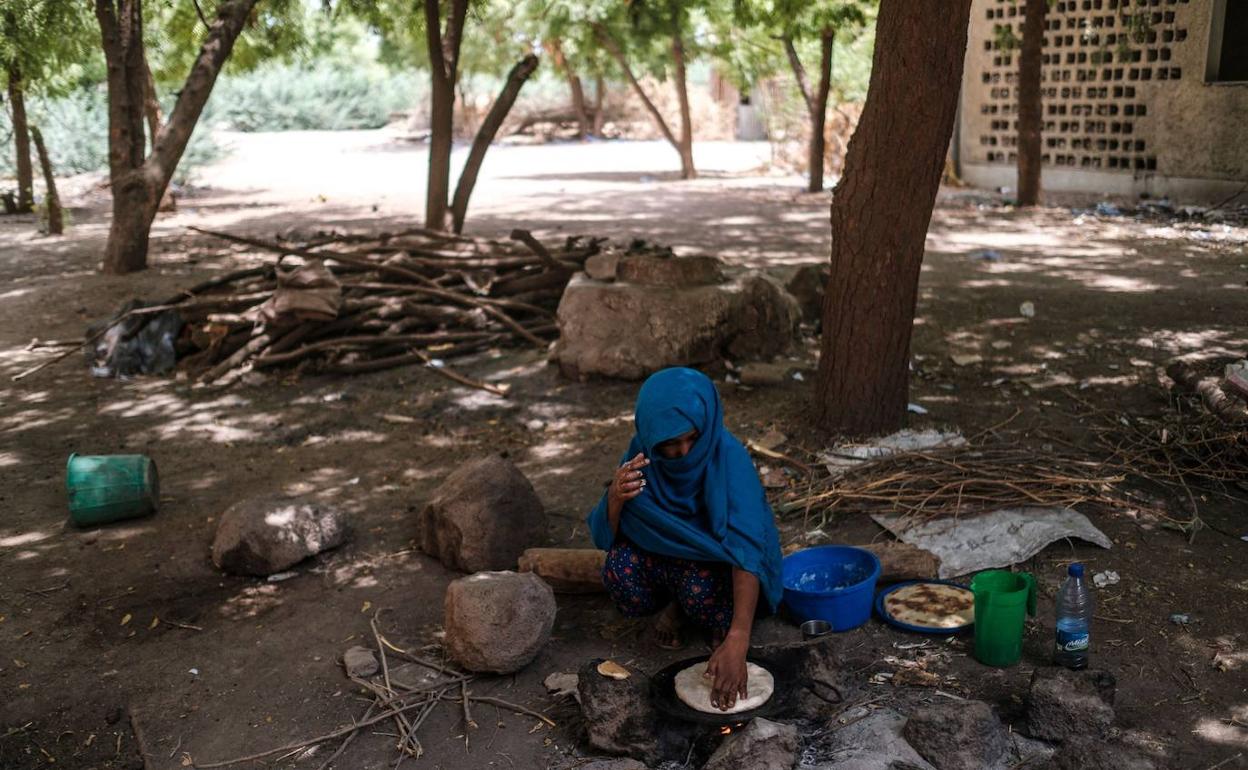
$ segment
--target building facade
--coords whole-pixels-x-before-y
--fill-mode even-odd
[[[1233,194],[1248,182],[1248,0],[1050,0],[1042,55],[1043,189],[1214,201]],[[961,178],[977,187],[1016,187],[1018,71],[1024,0],[973,0],[954,153]]]

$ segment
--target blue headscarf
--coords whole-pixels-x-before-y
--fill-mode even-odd
[[[721,400],[713,383],[705,374],[688,368],[668,368],[648,377],[638,394],[635,415],[636,432],[620,463],[642,452],[651,462],[643,471],[647,482],[640,495],[625,503],[620,520],[620,531],[636,545],[649,552],[677,558],[728,563],[754,574],[759,580],[761,592],[774,612],[782,596],[780,544],[773,516],[751,458],[743,444],[724,427]],[[588,522],[595,545],[609,551],[614,540],[607,514],[607,494],[589,515]],[[668,460],[655,452],[656,445],[696,429],[700,433],[686,457]]]

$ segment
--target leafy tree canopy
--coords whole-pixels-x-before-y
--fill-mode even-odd
[[[98,54],[99,40],[89,3],[61,0],[4,0],[0,5],[0,70],[7,73],[16,65],[27,91],[49,95],[63,94],[85,78],[102,77],[102,57]]]

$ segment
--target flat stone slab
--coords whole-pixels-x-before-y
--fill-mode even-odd
[[[653,256],[626,256],[619,259],[614,275],[618,281],[650,286],[687,287],[722,283],[725,279],[722,270],[723,263],[715,257],[700,256],[661,258]]]

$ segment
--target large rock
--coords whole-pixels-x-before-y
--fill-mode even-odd
[[[265,576],[280,572],[315,554],[342,544],[349,537],[346,516],[342,511],[314,503],[288,498],[255,498],[235,503],[222,514],[212,546],[212,560],[217,567],[231,574]]]
[[[1156,770],[1157,765],[1153,760],[1132,747],[1116,741],[1111,741],[1085,736],[1072,736],[1065,741],[1055,755],[1043,763],[1035,766],[1037,770]]]
[[[614,759],[602,759],[590,761],[589,763],[577,766],[577,770],[649,770],[645,764],[636,760],[627,758],[618,758]]]
[[[771,279],[756,273],[730,282],[677,287],[621,282],[609,283],[578,275],[568,284],[558,310],[560,337],[554,353],[564,375],[578,380],[598,376],[636,380],[668,366],[697,366],[717,361],[726,355],[738,358],[768,358],[791,351],[796,343],[800,311],[795,300]]]
[[[543,506],[531,484],[515,465],[501,456],[494,455],[465,463],[447,477],[420,515],[421,548],[448,567],[466,572],[512,569],[525,548],[539,544],[545,538],[546,518]]]
[[[754,718],[741,730],[735,732],[723,741],[705,764],[702,770],[792,770],[797,759],[798,741],[797,727],[774,722],[761,718]]]
[[[731,319],[732,333],[727,345],[727,352],[734,358],[750,360],[770,360],[775,356],[789,353],[800,337],[801,310],[795,299],[785,291],[781,284],[762,274],[754,274],[743,281],[741,298]]]
[[[653,765],[667,759],[684,760],[696,731],[692,726],[662,719],[653,706],[647,678],[634,671],[632,676],[621,680],[604,676],[597,671],[597,661],[589,661],[578,671],[578,694],[590,745],[596,749],[610,754],[623,755]]]
[[[919,707],[910,716],[903,729],[903,734],[909,744],[938,770],[981,770],[998,767],[1003,763],[1009,748],[1008,733],[989,705],[981,701],[964,700],[960,701],[943,701]]]
[[[1113,705],[1116,682],[1111,673],[1098,670],[1073,671],[1058,667],[1036,669],[1032,677],[1027,703],[1027,731],[1032,737],[1053,741],[1063,741],[1069,737],[1083,735],[1097,737],[1107,733],[1115,717]]]
[[[466,669],[478,672],[509,673],[519,670],[533,660],[549,638],[556,612],[556,604],[553,591],[542,579],[531,573],[499,572],[482,572],[453,581],[448,587],[445,599],[445,642],[448,655]]]
[[[764,658],[786,662],[792,665],[796,680],[808,684],[797,689],[792,698],[792,713],[815,721],[843,711],[845,694],[853,685],[853,678],[846,675],[846,667],[837,652],[838,638],[833,634],[815,640],[758,646],[755,651]]]
[[[897,712],[887,708],[874,711],[867,709],[852,709],[845,715],[850,723],[816,739],[810,750],[816,761],[803,767],[813,767],[819,770],[927,770],[934,770],[906,741],[901,734],[906,718]]]
[[[786,285],[786,290],[799,302],[804,320],[808,323],[817,325],[821,322],[826,283],[830,275],[830,266],[827,262],[817,265],[807,265],[799,268]]]

